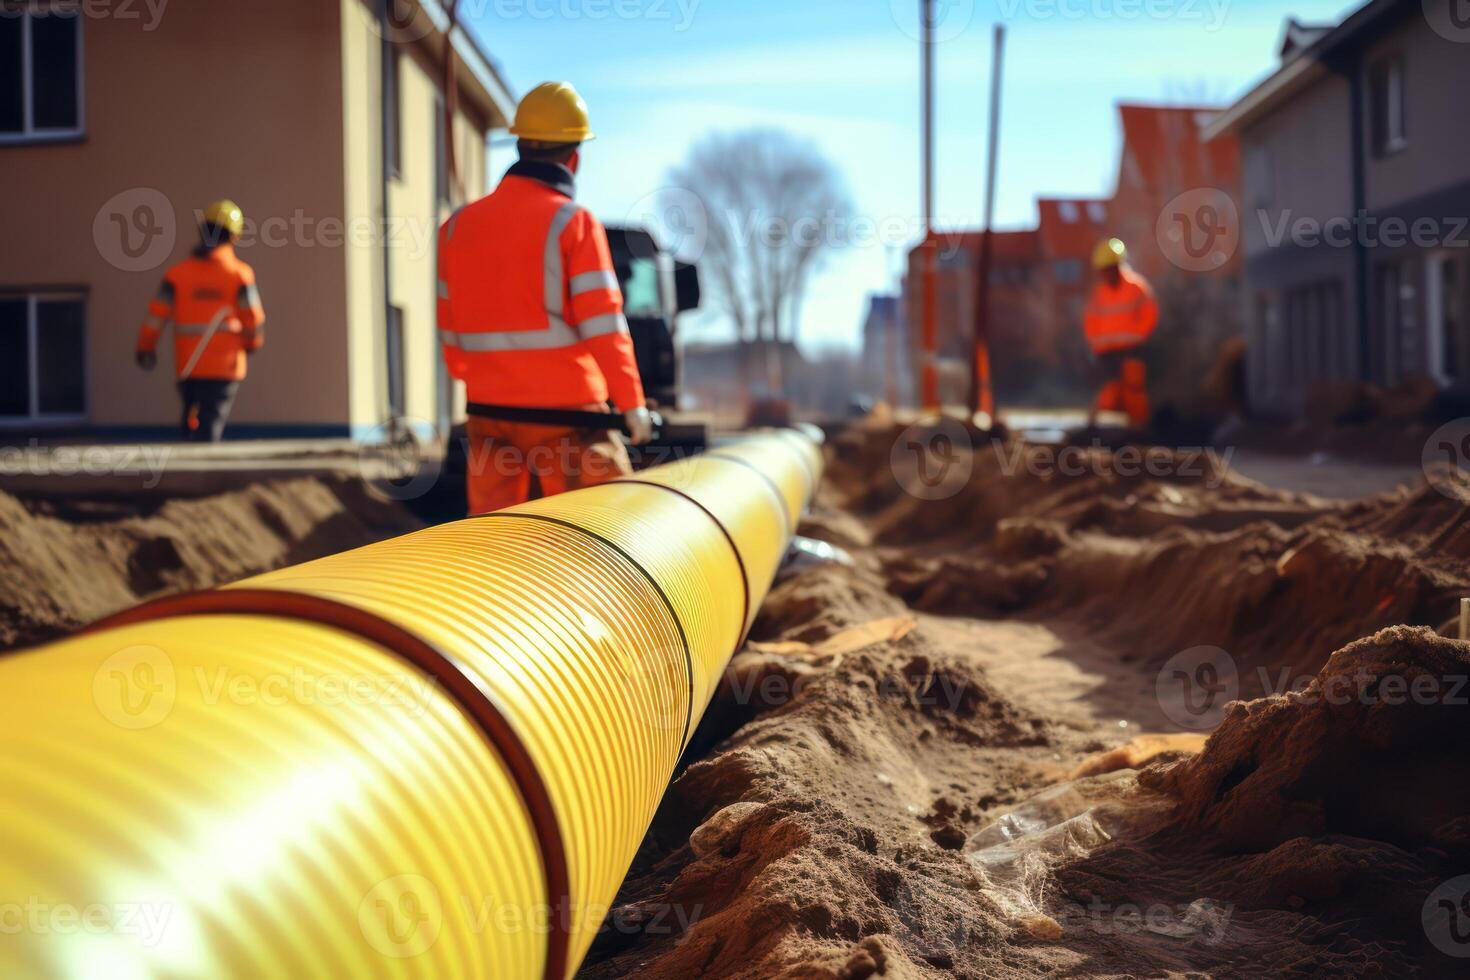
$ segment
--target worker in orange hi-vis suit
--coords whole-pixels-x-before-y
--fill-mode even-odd
[[[247,357],[264,345],[263,325],[265,317],[252,268],[237,257],[233,246],[242,233],[244,218],[239,206],[225,199],[206,208],[201,221],[201,241],[191,256],[168,271],[139,332],[135,360],[144,370],[152,370],[157,361],[156,349],[163,331],[171,324],[174,330],[174,352],[179,391],[183,402],[181,429],[184,440],[220,442],[234,398],[247,370]]]
[[[632,472],[627,451],[611,430],[624,429],[635,446],[650,440],[652,427],[605,230],[598,220],[572,200],[581,144],[592,139],[585,103],[568,83],[545,83],[528,94],[519,106],[511,132],[519,137],[519,159],[492,194],[455,212],[439,231],[438,333],[450,375],[466,384],[469,407],[469,512],[486,513],[532,499],[613,480]],[[609,400],[624,417],[610,416],[607,426],[587,423],[587,413],[609,413]]]
[[[1103,411],[1124,411],[1133,426],[1146,425],[1150,417],[1150,404],[1146,384],[1146,364],[1139,355],[1143,344],[1151,337],[1158,323],[1159,311],[1153,291],[1148,282],[1127,264],[1127,250],[1123,242],[1115,238],[1097,245],[1092,263],[1098,276],[1085,315],[1085,334],[1099,367],[1101,385],[1088,424],[1095,424],[1097,413]]]

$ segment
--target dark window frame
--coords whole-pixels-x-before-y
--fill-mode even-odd
[[[397,44],[387,38],[383,41],[383,114],[384,124],[383,143],[384,165],[389,179],[403,180],[403,106],[402,81],[403,53]]]
[[[408,407],[407,322],[406,312],[401,306],[389,305],[385,327],[385,336],[386,394],[390,419],[406,416]]]
[[[1402,54],[1395,52],[1375,59],[1369,66],[1367,92],[1370,149],[1376,159],[1388,158],[1404,151],[1409,146],[1406,60]],[[1396,78],[1396,93],[1393,83]]]
[[[63,287],[0,288],[0,300],[7,301],[23,300],[26,305],[28,403],[26,415],[0,415],[0,429],[57,424],[69,424],[88,421],[90,414],[87,353],[90,318],[90,297],[84,289]],[[77,352],[78,368],[83,373],[82,404],[79,412],[42,412],[40,382],[39,305],[44,302],[76,302],[81,305],[82,328],[81,349]]]
[[[0,147],[84,139],[87,133],[86,96],[85,20],[80,11],[65,13],[37,10],[28,5],[24,9],[0,11],[0,16],[18,21],[21,25],[21,50],[22,62],[20,67],[22,120],[20,129],[0,131]],[[36,76],[33,61],[33,21],[39,17],[58,17],[75,22],[75,53],[76,125],[71,127],[48,127],[38,128],[34,125]]]

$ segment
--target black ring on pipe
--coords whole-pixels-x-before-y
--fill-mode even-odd
[[[737,642],[736,651],[743,644],[746,629],[751,617],[751,590],[747,570],[741,554],[732,535],[716,515],[690,494],[668,485],[637,478],[625,478],[613,482],[653,487],[668,491],[693,504],[706,514],[719,530],[730,546],[740,573],[743,592],[743,612],[741,636]]]
[[[789,513],[786,498],[778,485],[764,472],[757,466],[741,457],[724,453],[718,449],[707,451],[704,456],[741,465],[757,475],[773,492],[777,498],[788,537],[795,533],[797,519],[799,515],[794,516]]]
[[[683,652],[686,670],[686,684],[688,692],[683,733],[681,739],[681,748],[687,745],[692,724],[692,710],[694,695],[694,673],[691,649],[685,629],[674,606],[661,585],[650,572],[617,543],[597,532],[567,520],[547,515],[501,511],[471,517],[471,521],[491,519],[520,519],[538,521],[563,527],[582,533],[612,550],[624,559],[652,585],[665,607],[678,632]]]
[[[564,917],[554,914],[561,901],[570,899],[570,878],[566,852],[552,798],[528,750],[489,693],[479,686],[457,659],[434,644],[386,618],[357,606],[304,592],[254,588],[226,588],[161,598],[101,620],[80,632],[90,633],[162,619],[196,615],[260,615],[302,621],[338,629],[388,650],[425,672],[451,694],[506,764],[530,816],[542,860],[547,897],[551,907],[545,980],[564,980],[571,948]]]

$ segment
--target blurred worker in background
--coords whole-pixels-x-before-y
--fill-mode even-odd
[[[530,500],[535,489],[546,496],[615,479],[631,472],[627,451],[610,430],[624,427],[635,446],[650,440],[651,423],[605,230],[593,215],[573,201],[581,144],[592,139],[586,105],[570,84],[548,82],[535,88],[521,101],[511,132],[518,137],[519,159],[492,194],[460,209],[442,227],[439,238],[438,327],[449,374],[466,383],[469,406],[469,512],[485,513]],[[609,399],[623,416],[618,425],[564,424],[557,416],[608,412]]]
[[[1148,282],[1128,265],[1126,245],[1115,237],[1099,244],[1094,253],[1093,264],[1097,277],[1086,311],[1084,326],[1085,334],[1098,365],[1100,388],[1089,419],[1089,425],[1095,425],[1098,412],[1121,411],[1127,414],[1130,425],[1143,427],[1150,419],[1150,405],[1146,385],[1146,365],[1141,356],[1142,347],[1155,330],[1158,320],[1158,306],[1152,289]]]
[[[234,245],[243,230],[243,213],[231,200],[221,200],[205,210],[200,224],[201,241],[191,256],[168,271],[139,332],[135,358],[141,368],[152,371],[157,361],[156,349],[163,330],[172,323],[178,388],[183,402],[181,429],[185,441],[220,441],[234,398],[247,370],[247,356],[262,347],[264,315],[252,268],[236,256]]]

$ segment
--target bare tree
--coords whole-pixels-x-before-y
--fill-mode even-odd
[[[739,343],[769,347],[796,339],[805,292],[825,253],[838,245],[837,237],[849,221],[851,204],[840,176],[814,145],[777,129],[708,134],[693,146],[685,163],[670,173],[675,195],[695,195],[703,205],[706,233],[701,265],[715,305],[731,317]],[[775,378],[770,379],[772,389],[780,387]]]

